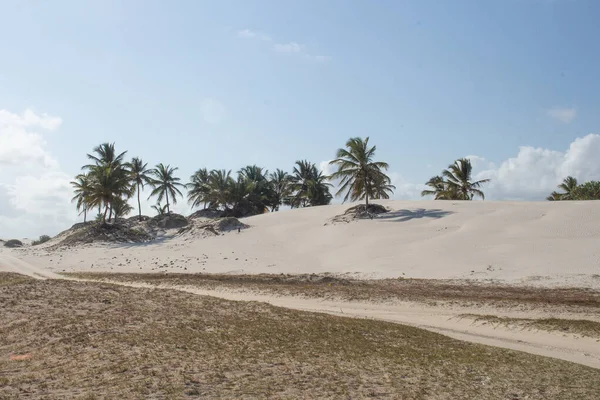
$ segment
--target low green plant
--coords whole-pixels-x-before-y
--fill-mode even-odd
[[[32,243],[33,246],[37,245],[42,244],[50,240],[51,238],[50,236],[46,235],[41,235],[38,240],[34,240]]]

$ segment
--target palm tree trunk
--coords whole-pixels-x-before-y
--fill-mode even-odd
[[[141,211],[140,194],[140,186],[138,182],[137,187],[137,195],[138,203],[139,217],[139,221],[141,221],[142,220],[141,215]]]
[[[109,208],[108,205],[105,208],[105,210],[103,216],[103,222],[105,225],[106,221],[106,216]]]
[[[86,223],[87,215],[87,208],[84,208],[84,224]]]
[[[166,199],[167,213],[170,214],[169,200],[168,193],[169,192],[165,192],[166,194]]]
[[[369,197],[367,192],[365,197],[366,201],[366,206],[368,210],[369,202]]]

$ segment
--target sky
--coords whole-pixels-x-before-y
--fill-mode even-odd
[[[236,170],[248,164],[291,171],[296,160],[308,159],[330,173],[327,163],[350,136],[368,137],[377,147],[376,157],[389,163],[397,199],[418,200],[424,183],[459,157],[471,157],[477,178],[492,178],[484,188],[487,200],[543,200],[567,174],[582,180],[600,179],[600,24],[600,2],[593,0],[424,0],[232,1],[0,0],[0,237],[32,237],[59,232],[77,221],[69,181],[77,174],[93,147],[103,142],[115,142],[118,149],[154,165],[160,162],[176,166],[184,182],[199,167]],[[176,213],[191,211],[183,199],[175,207]],[[143,202],[147,214],[153,199]]]

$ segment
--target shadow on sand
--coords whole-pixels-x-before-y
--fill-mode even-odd
[[[425,209],[421,208],[419,209],[410,210],[406,209],[391,211],[387,213],[379,215],[377,218],[378,219],[384,220],[392,222],[403,222],[408,221],[414,219],[427,218],[438,219],[455,213],[451,211],[446,211],[439,209]]]

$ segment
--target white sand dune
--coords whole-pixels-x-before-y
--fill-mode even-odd
[[[345,211],[350,205],[337,205],[278,212],[242,219],[251,227],[238,234],[236,230],[222,236],[199,239],[166,236],[154,242],[135,245],[105,245],[89,246],[49,253],[41,247],[19,251],[17,256],[34,265],[54,271],[171,272],[242,273],[322,273],[345,274],[360,278],[386,278],[407,277],[418,278],[495,280],[517,284],[600,288],[600,202],[515,202],[381,201],[393,211],[376,219],[331,225],[325,225],[330,218]]]

